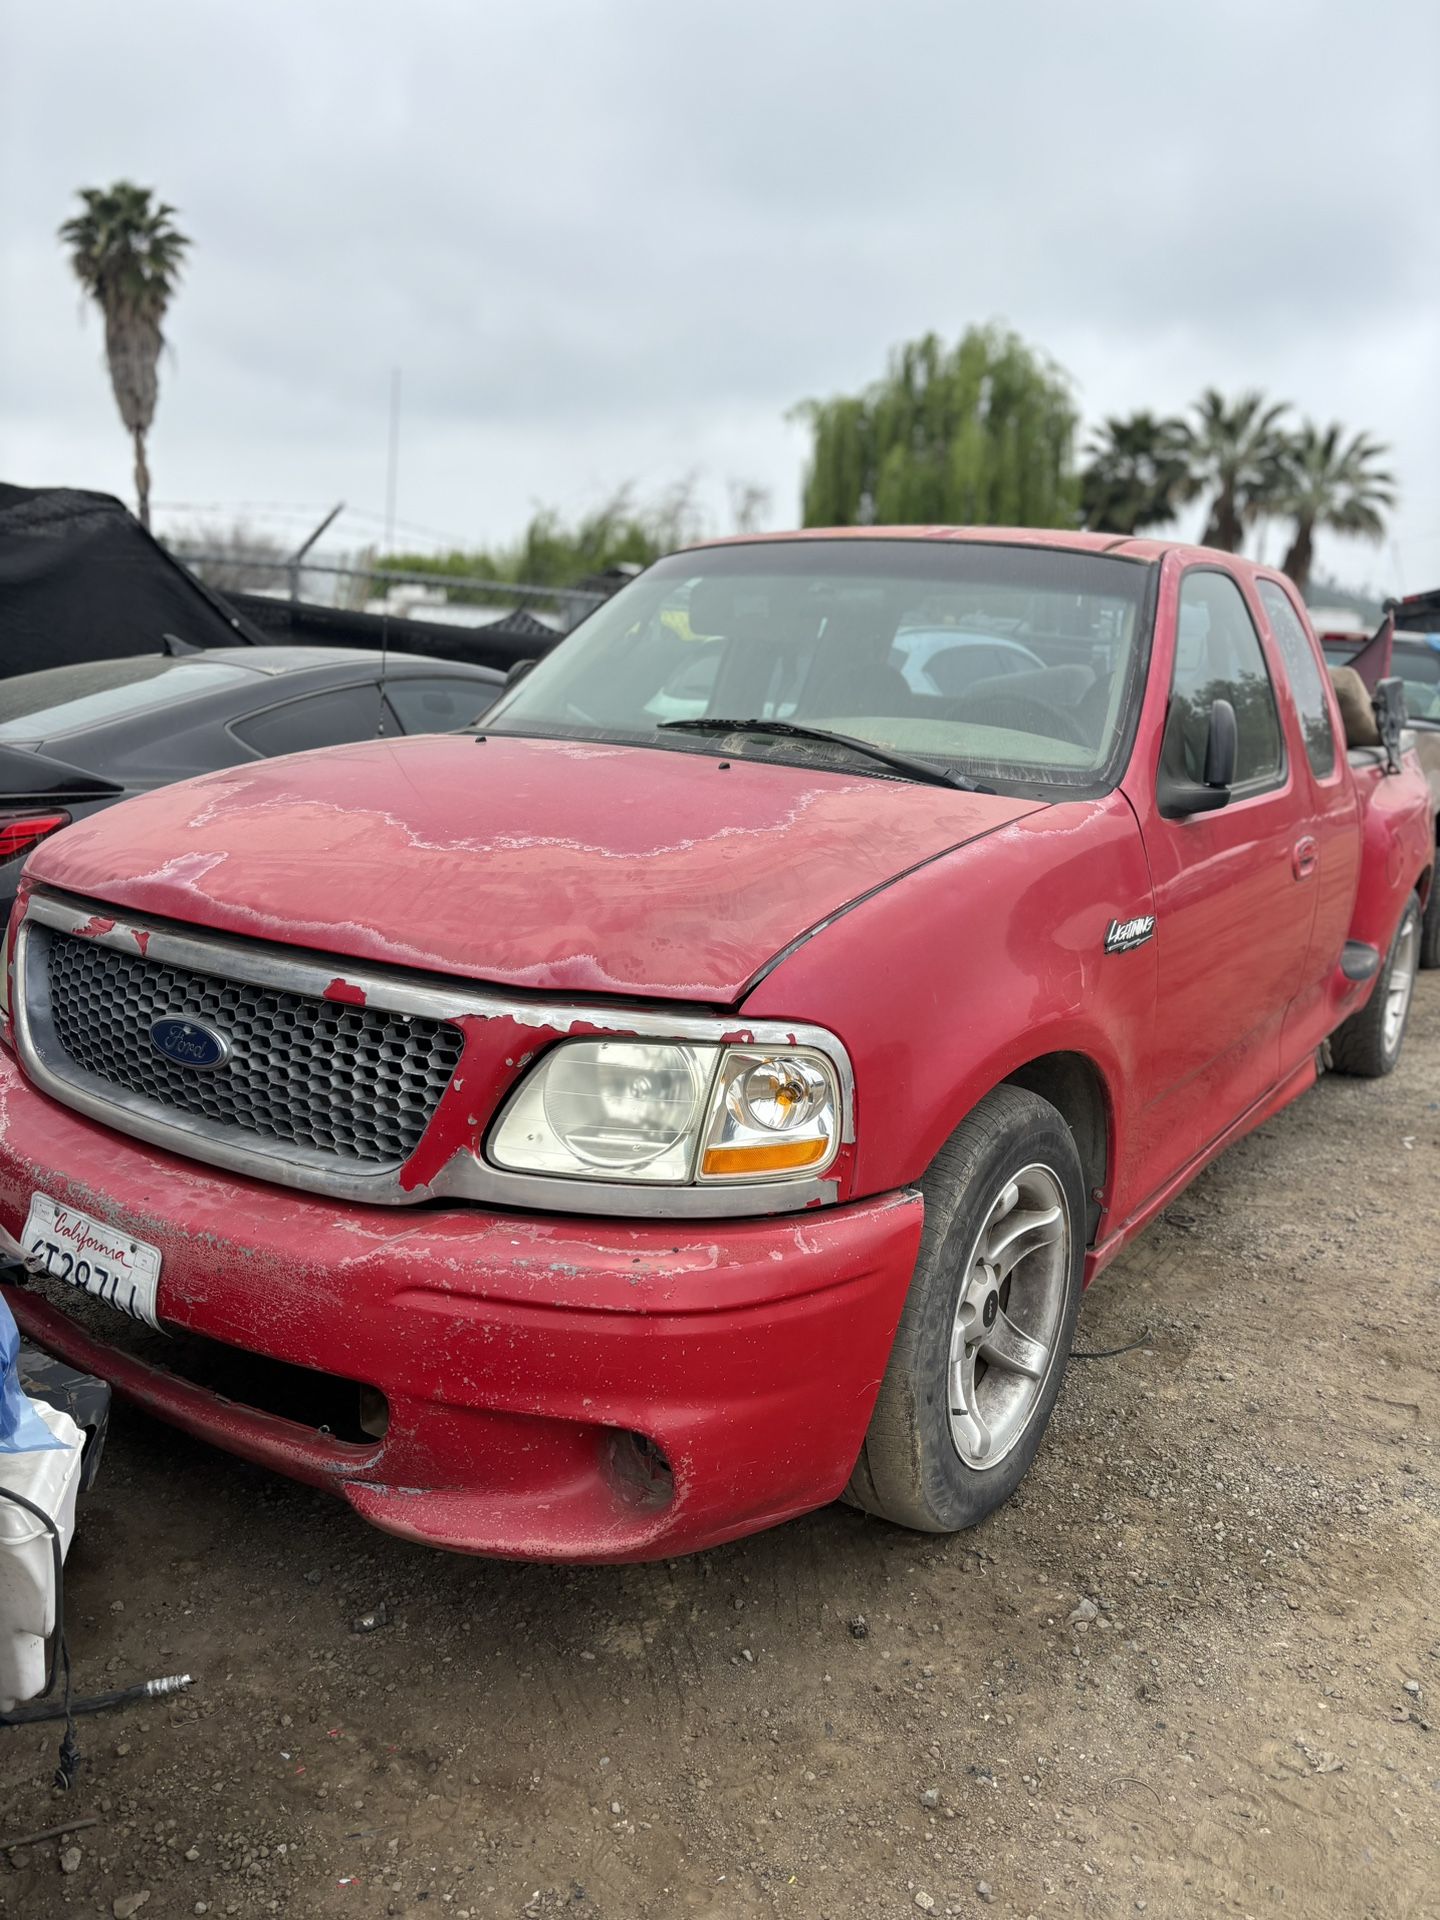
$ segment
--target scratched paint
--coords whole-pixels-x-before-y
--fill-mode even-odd
[[[408,1193],[429,1185],[457,1154],[477,1152],[486,1126],[532,1057],[525,1049],[525,1029],[512,1017],[461,1016],[454,1022],[466,1036],[460,1061],[419,1146],[400,1173],[401,1184]]]
[[[873,1357],[888,1346],[912,1267],[923,1212],[917,1195],[895,1195],[811,1218],[681,1225],[495,1214],[463,1205],[399,1211],[326,1201],[217,1172],[157,1152],[42,1098],[0,1050],[0,1226],[17,1233],[36,1185],[161,1247],[161,1319],[275,1358],[380,1386],[390,1414],[383,1441],[350,1446],[207,1391],[106,1344],[32,1293],[11,1298],[30,1334],[182,1429],[342,1496],[375,1525],[458,1550],[565,1561],[643,1558],[711,1545],[833,1499],[847,1479],[879,1378]],[[661,1505],[638,1503],[612,1470],[615,1435],[648,1434],[672,1465],[675,1493]],[[740,1403],[756,1412],[736,1425]]]
[[[737,761],[722,783],[709,755],[494,737],[481,750],[470,737],[384,741],[245,767],[159,790],[83,820],[35,851],[29,869],[36,879],[115,907],[384,964],[409,966],[522,989],[632,994],[733,1004],[750,978],[796,937],[896,875],[1036,808],[1035,802],[851,775]]]

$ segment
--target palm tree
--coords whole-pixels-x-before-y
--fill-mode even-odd
[[[148,529],[150,480],[144,445],[158,397],[158,361],[164,342],[162,325],[190,240],[173,225],[174,206],[154,201],[152,191],[122,180],[107,189],[81,189],[83,211],[61,225],[58,238],[70,249],[71,263],[83,290],[95,300],[104,317],[107,360],[117,407],[133,442],[139,519]]]
[[[1289,410],[1288,403],[1268,403],[1259,391],[1249,391],[1230,404],[1214,388],[1205,391],[1195,406],[1196,424],[1186,426],[1188,458],[1196,490],[1213,489],[1202,544],[1238,552],[1247,525],[1274,510],[1285,485],[1287,438],[1279,423]]]
[[[1087,529],[1128,535],[1168,523],[1194,491],[1188,456],[1188,431],[1183,422],[1142,411],[1128,417],[1108,417],[1086,447],[1087,463],[1081,474],[1081,524]]]
[[[1290,440],[1283,488],[1275,502],[1276,509],[1294,518],[1295,530],[1282,567],[1302,593],[1309,583],[1315,531],[1322,528],[1378,541],[1384,533],[1383,510],[1394,506],[1396,498],[1394,477],[1376,464],[1389,449],[1360,431],[1345,442],[1341,426],[1333,424],[1323,432],[1308,420]]]

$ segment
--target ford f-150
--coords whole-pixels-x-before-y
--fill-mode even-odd
[[[913,528],[722,541],[664,559],[597,611],[465,733],[370,742],[232,768],[134,799],[47,838],[31,855],[8,938],[8,1043],[0,1049],[0,1226],[15,1260],[7,1296],[30,1337],[186,1431],[338,1494],[392,1532],[479,1554],[584,1560],[655,1557],[712,1545],[839,1498],[918,1530],[969,1526],[1009,1495],[1035,1455],[1065,1375],[1083,1286],[1225,1146],[1311,1085],[1324,1065],[1376,1076],[1400,1055],[1436,848],[1430,798],[1404,736],[1348,752],[1340,706],[1299,600],[1280,573],[1224,553],[1112,536]]]

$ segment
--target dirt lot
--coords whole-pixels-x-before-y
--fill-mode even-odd
[[[0,1853],[0,1913],[294,1916],[788,1916],[850,1920],[909,1915],[1440,1915],[1440,1154],[1440,976],[1423,978],[1404,1067],[1379,1086],[1331,1078],[1212,1169],[1091,1292],[1079,1336],[1093,1350],[1147,1337],[1136,1352],[1073,1366],[1050,1438],[1019,1498],[973,1534],[944,1542],[900,1533],[840,1507],[702,1558],[638,1569],[567,1572],[453,1560],[376,1535],[331,1502],[190,1444],[122,1409],[70,1562],[71,1640],[82,1692],[186,1668],[198,1677],[187,1699],[82,1722],[87,1764],[73,1796],[51,1793],[56,1730],[0,1734],[0,1837],[98,1815],[76,1839]]]

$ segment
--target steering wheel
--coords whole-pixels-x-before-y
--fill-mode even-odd
[[[1065,709],[1053,706],[1033,695],[1000,691],[971,702],[962,702],[957,718],[981,724],[1039,734],[1082,746],[1090,744],[1077,718]]]

